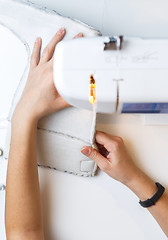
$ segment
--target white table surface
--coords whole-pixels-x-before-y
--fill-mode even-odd
[[[121,240],[125,239],[134,240],[166,240],[166,238],[153,218],[146,209],[141,208],[138,202],[138,198],[128,189],[119,183],[109,177],[100,170],[95,177],[89,178],[78,177],[53,170],[39,168],[40,180],[44,202],[44,206],[46,206],[46,217],[45,217],[50,234],[47,239],[70,240],[112,240],[110,239]],[[166,1],[135,1],[125,1],[121,0],[115,1],[77,1],[73,0],[66,2],[65,0],[59,1],[54,1],[50,0],[44,1],[37,0],[33,2],[37,2],[56,10],[64,15],[78,18],[98,28],[105,34],[116,34],[123,33],[127,35],[160,36],[168,36],[168,32],[164,31],[165,24],[168,24],[168,17],[164,16]],[[109,133],[123,137],[128,148],[138,165],[157,181],[168,187],[168,126],[147,126],[143,125],[143,116],[134,115],[110,116],[106,116],[100,115],[98,119],[97,129],[100,129]],[[0,176],[0,183],[5,183],[6,162],[0,158],[1,163]],[[1,197],[0,210],[0,225],[3,226],[2,217],[4,209],[4,192],[0,192]],[[5,136],[5,130],[0,128],[0,148],[4,146]],[[4,240],[4,232],[1,231],[0,239]],[[148,11],[150,6],[152,6],[152,11]],[[159,23],[154,25],[153,20]],[[143,12],[143,20],[141,17]]]
[[[145,240],[153,239],[158,240],[166,240],[166,238],[153,218],[146,209],[141,208],[138,203],[138,199],[131,191],[121,184],[109,177],[100,170],[95,177],[89,178],[79,177],[52,170],[39,168],[40,180],[44,204],[46,225],[54,239],[69,240],[85,239],[92,240],[128,239]],[[168,179],[167,175],[168,167],[168,159],[167,161],[168,151],[167,145],[168,137],[168,126],[144,126],[142,123],[143,117],[130,115],[123,115],[121,116],[99,116],[98,121],[97,128],[115,135],[118,135],[123,137],[128,148],[138,165],[157,181],[168,187]],[[6,162],[2,159],[0,173],[0,182],[5,183]],[[1,192],[1,220],[4,209],[4,192]],[[1,132],[0,143],[2,147],[5,133],[3,129]],[[46,239],[53,239],[49,237]]]

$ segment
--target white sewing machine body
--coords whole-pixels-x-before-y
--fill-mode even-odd
[[[113,37],[102,36],[100,37],[95,37],[81,38],[67,41],[67,40],[60,42],[56,48],[54,60],[54,81],[57,89],[61,96],[70,104],[81,108],[92,109],[92,105],[89,101],[90,87],[90,75],[92,74],[95,80],[96,98],[97,112],[106,113],[120,112],[121,113],[168,113],[168,39],[153,39],[131,38]]]

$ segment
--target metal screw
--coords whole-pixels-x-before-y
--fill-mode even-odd
[[[0,156],[4,155],[3,154],[3,150],[1,148],[0,150]]]
[[[6,188],[6,186],[4,185],[0,185],[0,191],[4,191]]]

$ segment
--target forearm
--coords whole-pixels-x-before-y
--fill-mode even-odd
[[[7,176],[6,199],[6,229],[7,235],[11,233],[24,231],[23,232],[39,231],[42,227],[42,222],[40,200],[40,194],[38,177],[38,173],[36,151],[36,145],[37,125],[36,121],[27,120],[29,121],[21,119],[12,121],[12,131],[10,151],[9,158]]]
[[[41,37],[36,39],[31,57],[29,75],[21,98],[15,110],[12,122],[12,137],[9,157],[7,177],[6,200],[6,229],[7,233],[25,231],[29,232],[26,238],[20,235],[19,239],[16,235],[12,239],[22,240],[29,239],[35,240],[39,239],[43,239],[42,222],[40,200],[40,192],[39,188],[38,175],[36,151],[36,145],[37,123],[42,117],[67,107],[70,106],[59,94],[54,84],[53,77],[53,55],[57,43],[61,41],[65,34],[65,29],[61,28],[53,37],[42,53],[41,52],[42,41]],[[75,38],[83,36],[80,32]],[[35,234],[30,234],[33,230]],[[29,119],[36,119],[36,121],[32,120]]]
[[[158,189],[154,181],[141,171],[139,171],[139,173],[137,177],[131,182],[127,185],[138,197],[140,200],[144,201],[150,198],[156,193]],[[147,208],[152,215],[158,223],[164,232],[167,236],[168,238],[168,196],[166,192],[164,192],[160,199],[152,206],[148,208]]]

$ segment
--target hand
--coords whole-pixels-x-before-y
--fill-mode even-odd
[[[81,152],[91,159],[95,161],[99,167],[111,177],[119,181],[128,187],[132,191],[134,192],[141,201],[144,201],[151,198],[158,190],[153,180],[136,166],[126,149],[123,140],[119,137],[110,135],[106,133],[100,132],[96,132],[96,141],[98,146],[99,152],[91,147],[82,147]],[[158,201],[153,205],[148,208],[149,211],[161,227],[168,238],[168,197],[165,192]]]
[[[14,112],[13,119],[20,119],[24,118],[34,120],[37,122],[38,120],[46,115],[50,114],[66,107],[70,106],[59,94],[55,87],[53,80],[53,54],[56,46],[58,42],[62,40],[65,34],[65,29],[61,28],[55,35],[53,38],[45,48],[43,52],[41,58],[40,55],[42,42],[42,38],[37,38],[36,43],[35,41],[34,47],[31,58],[30,69],[26,85],[19,102]],[[83,36],[81,32],[73,38],[81,37]]]
[[[111,177],[117,180],[126,185],[129,185],[132,180],[137,176],[140,174],[141,170],[135,165],[127,151],[123,141],[122,138],[115,136],[110,135],[106,133],[100,132],[96,132],[96,140],[99,151],[99,152],[96,150],[90,147],[85,147],[81,149],[81,152],[88,157],[96,162],[99,167]]]

